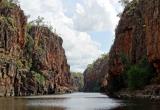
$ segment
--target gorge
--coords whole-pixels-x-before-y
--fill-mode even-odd
[[[115,1],[109,0],[87,0],[83,3],[72,0],[70,2],[66,1],[69,5],[60,4],[65,0],[48,0],[44,1],[38,0],[31,1],[27,0],[23,3],[28,3],[33,6],[26,6],[36,10],[37,6],[40,13],[45,15],[50,14],[46,17],[39,17],[34,20],[30,20],[29,15],[26,14],[26,9],[16,0],[0,0],[0,110],[82,110],[159,110],[160,106],[160,39],[160,0],[120,0],[124,6],[124,11],[118,14],[120,20],[115,31],[115,38],[109,52],[105,51],[102,55],[91,64],[87,63],[101,53],[103,53],[102,50],[98,50],[99,44],[92,39],[100,40],[100,42],[105,42],[105,40],[95,38],[95,36],[103,35],[107,36],[109,32],[100,32],[99,27],[102,25],[103,29],[106,27],[102,24],[110,21],[100,22],[102,20],[109,18],[113,12],[112,9],[110,14],[105,15],[103,19],[101,19],[101,13],[108,13],[101,8],[108,9],[107,5],[103,4]],[[47,18],[57,22],[54,30],[52,26],[42,20]],[[56,27],[57,25],[58,29],[62,35],[56,32]],[[88,65],[83,73],[82,70],[86,64]],[[77,15],[80,22],[75,23]],[[66,11],[69,6],[71,13]],[[75,8],[71,5],[76,5],[76,10],[71,10]],[[76,14],[80,14],[86,19],[84,19]],[[48,11],[39,10],[40,7]],[[93,12],[96,16],[89,16]],[[91,30],[87,27],[93,26]],[[42,5],[37,5],[39,1]],[[109,38],[105,37],[110,42],[111,42]],[[112,23],[109,23],[110,29]],[[35,15],[36,11],[32,10]],[[80,28],[84,27],[85,31]],[[96,25],[99,21],[100,25]],[[64,36],[68,34],[68,38]],[[78,42],[74,40],[78,38]],[[83,52],[88,53],[90,54],[84,54]],[[50,10],[53,14],[49,13]],[[91,22],[92,19],[95,23]],[[73,71],[73,67],[76,71]],[[73,13],[73,18],[71,17]],[[107,46],[107,41],[105,45]]]
[[[108,54],[104,54],[99,58],[87,67],[83,74],[79,72],[71,72],[69,63],[68,63],[65,50],[63,47],[63,41],[59,34],[53,31],[51,27],[42,22],[42,18],[38,17],[38,19],[28,23],[28,18],[24,13],[20,6],[17,4],[7,0],[0,0],[0,96],[36,96],[34,97],[27,97],[27,101],[33,98],[35,98],[40,104],[43,99],[47,100],[47,103],[41,103],[46,105],[52,103],[49,99],[53,99],[58,106],[63,102],[67,100],[73,110],[74,110],[74,105],[76,105],[74,101],[79,99],[79,103],[86,105],[86,108],[91,106],[86,104],[86,99],[94,102],[99,105],[102,100],[103,107],[108,109],[105,104],[113,101],[114,104],[121,105],[121,101],[109,98],[111,97],[123,99],[134,99],[138,98],[147,99],[154,101],[160,101],[160,53],[160,19],[160,0],[133,0],[127,3],[123,12],[119,14],[120,19],[117,27],[115,30],[115,40]],[[76,92],[92,92],[90,93],[76,93],[64,95],[56,95],[61,94]],[[26,97],[22,97],[22,101],[24,105]],[[62,105],[68,107],[64,102]],[[70,30],[68,34],[73,34]],[[95,97],[99,101],[95,102]],[[83,61],[79,61],[79,63],[84,63]],[[104,93],[106,95],[98,94],[100,93]],[[75,54],[78,56],[79,52]],[[100,92],[98,93],[91,93],[93,92]],[[60,110],[61,108],[56,109]],[[65,31],[64,27],[63,31]]]

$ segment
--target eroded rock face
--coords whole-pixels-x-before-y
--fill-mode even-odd
[[[125,9],[122,15],[117,28],[116,31],[116,35],[115,40],[110,52],[109,57],[109,68],[110,80],[114,80],[115,77],[120,75],[123,74],[124,68],[123,57],[125,56],[131,64],[132,65],[137,64],[145,57],[146,57],[150,64],[154,66],[154,67],[158,74],[160,71],[160,52],[159,54],[160,45],[159,41],[160,37],[160,9],[160,1],[158,0],[133,0]]]
[[[32,57],[32,69],[42,74],[46,80],[44,83],[44,88],[48,89],[49,90],[48,93],[61,92],[69,91],[70,83],[70,68],[67,62],[64,50],[62,46],[63,41],[62,40],[57,34],[52,33],[49,29],[45,27],[41,27],[33,26],[29,31],[29,35],[33,37],[34,43]]]
[[[96,60],[93,64],[88,66],[88,67],[84,72],[84,91],[87,92],[101,92],[99,91],[104,92],[105,90],[107,85],[108,69],[108,55],[107,55],[103,56],[103,57]]]
[[[32,26],[28,29],[27,22],[27,18],[24,14],[22,10],[16,5],[11,3],[6,5],[1,2],[0,7],[0,96],[22,96],[27,95],[50,94],[66,92],[69,92],[70,84],[70,70],[65,54],[64,50],[62,46],[63,41],[59,36],[51,32],[47,27],[37,26]]]
[[[144,6],[142,8],[142,13],[143,13],[146,31],[146,40],[147,54],[149,61],[153,64],[156,69],[157,73],[160,73],[160,19],[159,21],[160,17],[160,1],[158,0],[151,0],[149,1],[141,1],[140,4],[144,4]]]
[[[110,52],[109,68],[110,74],[114,75],[118,75],[122,73],[124,68],[123,64],[122,59],[121,57],[125,57],[133,64],[134,64],[138,63],[141,59],[147,55],[146,42],[146,29],[144,21],[143,14],[141,11],[141,7],[137,4],[139,3],[132,3],[132,5],[126,8],[123,13],[120,22],[119,20],[119,24],[116,30],[116,37],[113,45]]]
[[[14,95],[14,78],[15,78],[18,71],[19,71],[17,68],[19,60],[23,58],[23,49],[25,41],[26,23],[27,20],[22,10],[18,7],[14,5],[11,7],[5,7],[1,6],[0,9],[0,88],[1,92],[0,92],[2,96],[10,95]]]

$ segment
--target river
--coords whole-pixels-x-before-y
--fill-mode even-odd
[[[147,101],[139,100],[135,100],[129,101],[113,99],[108,97],[108,96],[98,93],[71,93],[73,94],[56,95],[44,96],[40,96],[22,97],[13,97],[7,98],[1,97],[0,100],[0,110],[160,110],[160,104],[156,102],[157,103]]]

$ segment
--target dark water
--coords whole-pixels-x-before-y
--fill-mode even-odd
[[[72,93],[74,94],[59,95],[45,96],[27,97],[23,97],[5,98],[0,98],[0,110],[160,110],[160,103],[156,102],[156,103],[144,101],[143,100],[125,101],[108,98],[106,95],[104,95],[97,93]]]

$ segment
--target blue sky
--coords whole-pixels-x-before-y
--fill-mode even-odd
[[[64,41],[63,46],[65,49],[66,55],[69,63],[71,67],[71,71],[82,72],[84,71],[88,64],[92,63],[95,60],[102,54],[104,53],[108,53],[112,44],[113,44],[114,36],[114,31],[119,19],[117,16],[118,13],[121,12],[122,8],[118,2],[118,0],[42,0],[19,0],[22,8],[26,14],[30,16],[29,20],[33,20],[40,16],[45,18],[45,22],[50,25],[52,25],[58,34],[62,37],[63,41]]]
[[[92,32],[88,33],[92,36],[92,39],[96,41],[100,44],[101,44],[100,48],[104,53],[108,53],[112,44],[113,44],[114,40],[114,34],[112,32],[108,31],[104,31],[102,32]]]

